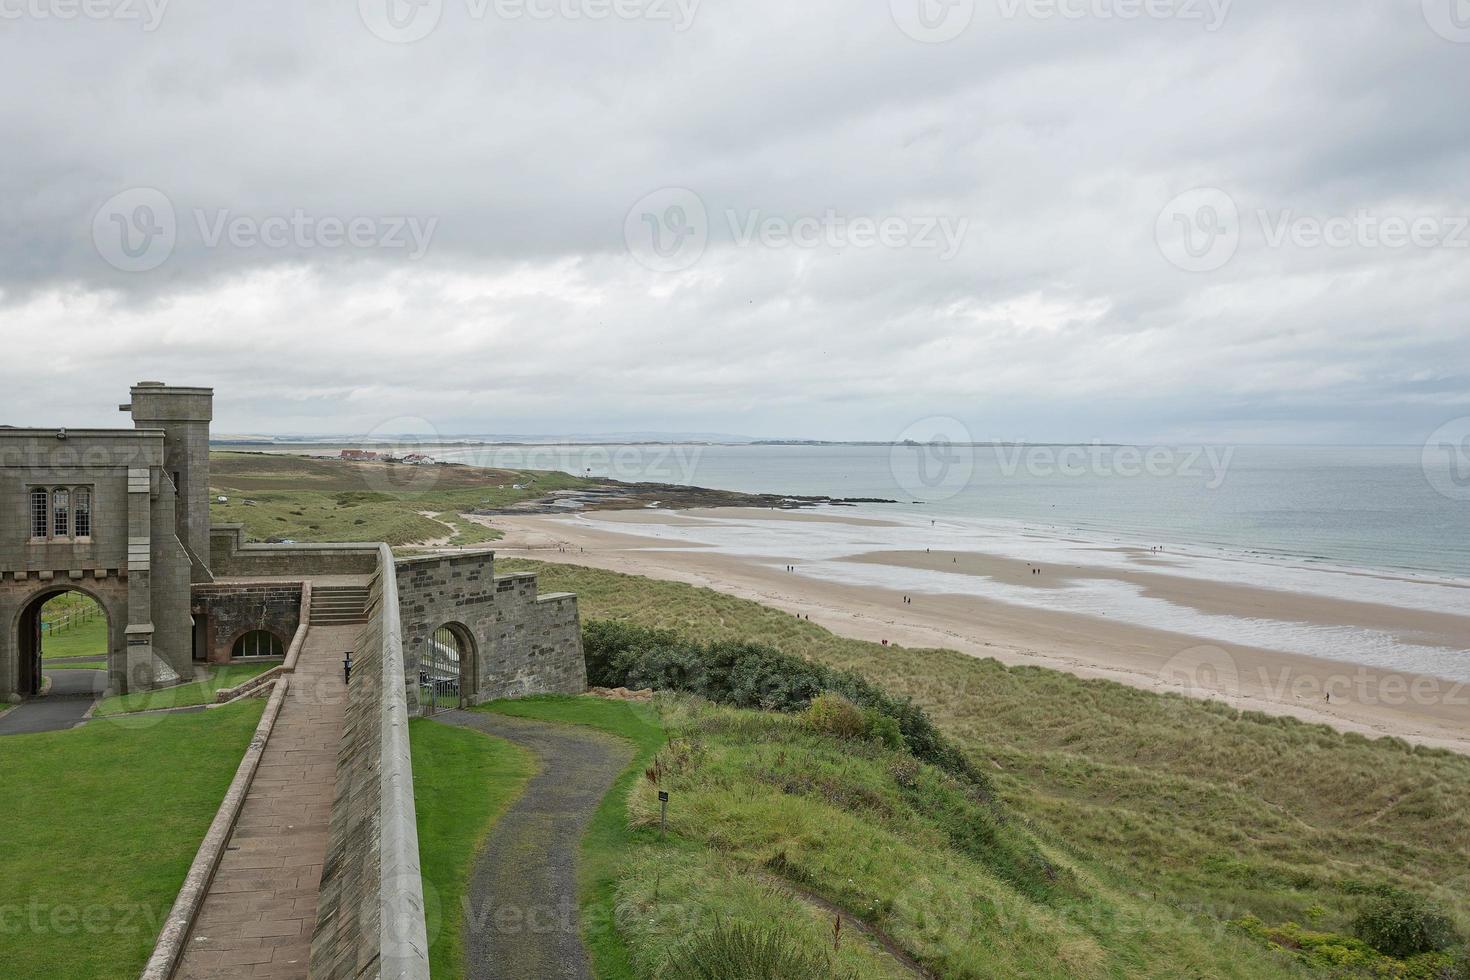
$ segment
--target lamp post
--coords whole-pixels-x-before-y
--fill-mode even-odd
[[[350,680],[353,664],[351,651],[347,651],[344,656],[343,662],[344,676],[344,684],[350,685]]]

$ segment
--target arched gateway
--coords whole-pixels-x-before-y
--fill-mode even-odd
[[[43,609],[50,600],[70,592],[86,595],[99,605],[106,624],[104,649],[98,651],[106,661],[110,688],[122,685],[125,665],[121,654],[124,648],[124,635],[117,625],[126,622],[126,595],[124,590],[52,585],[37,589],[31,597],[22,600],[12,631],[17,639],[17,655],[15,662],[14,690],[20,697],[31,697],[40,693],[42,682]]]
[[[191,583],[209,581],[208,437],[213,391],[142,383],[132,388],[133,429],[0,429],[0,687],[0,701],[34,695],[38,669],[35,662],[39,606],[51,597],[68,590],[82,591],[100,602],[109,619],[109,687],[120,692],[144,689],[191,674],[193,654]]]

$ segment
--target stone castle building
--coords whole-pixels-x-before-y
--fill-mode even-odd
[[[239,525],[210,526],[209,443],[213,390],[143,382],[131,389],[132,429],[0,429],[0,701],[28,698],[41,693],[41,609],[50,598],[73,590],[96,599],[108,619],[106,662],[110,691],[127,694],[194,678],[197,667],[247,658],[284,657],[303,626],[367,624],[374,596],[385,594],[370,578],[380,572],[379,544],[267,545],[246,543]],[[539,596],[534,575],[496,576],[491,551],[468,551],[389,562],[397,592],[409,701],[417,707],[423,693],[464,703],[542,692],[580,693],[586,685],[575,596]]]

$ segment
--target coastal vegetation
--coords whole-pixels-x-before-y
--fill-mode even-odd
[[[497,539],[500,533],[463,516],[477,510],[498,508],[541,497],[553,491],[587,486],[588,481],[556,472],[504,470],[455,465],[414,465],[380,462],[351,462],[282,454],[215,452],[210,456],[213,523],[243,523],[248,540],[258,541],[383,541],[395,546],[433,542],[448,546],[473,545]]]
[[[948,919],[939,895],[924,895],[925,923],[942,918],[974,944],[1003,949],[1017,923],[1062,922],[1058,930],[1027,945],[1040,958],[1018,968],[1029,975],[1230,975],[1224,961],[1257,964],[1241,975],[1456,977],[1465,974],[1463,947],[1470,911],[1470,758],[1198,701],[938,650],[918,650],[846,639],[777,610],[709,590],[572,566],[515,561],[506,565],[540,574],[545,589],[577,591],[595,661],[600,634],[633,629],[662,631],[623,679],[637,681],[647,668],[662,685],[697,690],[702,682],[671,682],[669,651],[755,643],[842,674],[855,674],[890,697],[911,700],[984,779],[973,797],[1003,808],[1006,830],[1022,834],[1073,889],[1062,891],[1063,913],[991,868],[982,868],[991,891],[1001,886],[1025,900],[1015,918],[979,914],[973,901]],[[798,713],[751,713],[760,723],[732,720],[742,710],[699,700],[662,719],[671,745],[698,744],[701,763],[690,771],[671,761],[672,773],[714,775],[711,792],[729,793],[682,832],[702,835],[722,861],[743,857],[788,880],[833,890],[825,898],[880,926],[887,912],[883,885],[845,892],[839,886],[864,868],[861,836],[877,814],[926,821],[947,812],[932,799],[906,812],[903,786],[886,787],[870,772],[857,825],[827,863],[788,843],[844,826],[836,811],[808,824],[793,823],[793,797],[815,796],[841,812],[842,791],[783,792],[764,805],[750,786],[772,786],[775,774],[815,780],[833,766],[856,765],[850,750],[825,763],[810,741],[797,762],[785,735],[801,740],[838,738]],[[948,889],[962,864],[945,857],[922,881]],[[913,936],[913,956],[942,957],[944,949],[920,948],[918,926],[889,922],[893,937]],[[629,802],[635,822],[649,815],[642,784]],[[864,728],[865,752],[899,752]],[[955,772],[914,759],[935,780],[961,780]],[[931,825],[915,861],[944,841]],[[720,746],[729,730],[748,733],[746,747]],[[870,840],[874,854],[893,855],[895,842]],[[976,826],[976,813],[961,809],[957,826]],[[775,765],[782,744],[789,770]]]
[[[7,977],[128,977],[140,974],[163,923],[261,716],[265,703],[253,700],[206,712],[152,716],[121,739],[115,726],[96,722],[68,731],[0,738],[0,790],[6,810],[0,825],[0,860],[5,885],[0,894],[0,973]]]

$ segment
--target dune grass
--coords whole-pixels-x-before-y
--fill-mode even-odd
[[[635,741],[639,755],[607,794],[584,840],[581,855],[583,933],[600,979],[678,977],[675,959],[692,942],[722,927],[744,926],[774,937],[797,954],[827,963],[820,975],[865,980],[913,975],[883,944],[859,931],[833,932],[835,906],[868,924],[935,974],[947,977],[1304,977],[1290,957],[1275,955],[1236,931],[1203,929],[1189,914],[1151,917],[1146,904],[1086,870],[1057,863],[1046,873],[1018,873],[1010,855],[1017,841],[1052,860],[1062,857],[949,774],[875,742],[840,740],[810,731],[802,717],[717,707],[693,698],[663,696],[653,705],[583,698],[546,697],[495,703],[479,710],[599,728]],[[659,836],[659,789],[671,794],[668,838]]]
[[[105,717],[166,708],[193,706],[213,703],[218,691],[237,686],[274,667],[278,663],[253,663],[212,666],[208,669],[208,679],[159,689],[109,697],[99,702],[93,712],[93,717]]]
[[[70,731],[0,738],[0,784],[5,810],[0,829],[0,975],[18,980],[60,980],[137,977],[147,959],[158,932],[262,714],[264,703],[253,701],[201,714],[156,716],[154,725],[124,732],[114,725],[91,723]]]
[[[1317,930],[1346,933],[1367,889],[1387,885],[1417,892],[1445,905],[1463,932],[1470,928],[1470,757],[1334,732],[1328,728],[1036,668],[1016,668],[946,650],[920,650],[847,639],[791,615],[709,590],[579,567],[519,561],[501,563],[508,569],[538,572],[544,591],[576,591],[583,618],[624,618],[703,640],[755,638],[827,665],[855,670],[893,692],[910,696],[991,775],[1001,796],[1034,830],[1039,841],[1120,893],[1141,896],[1133,915],[1182,914],[1206,931],[1253,915],[1268,924],[1312,922]]]
[[[453,980],[465,976],[463,937],[464,897],[473,863],[495,821],[520,794],[536,768],[530,753],[507,741],[472,730],[444,725],[429,719],[413,719],[409,725],[414,768],[414,791],[432,975],[436,980]]]

